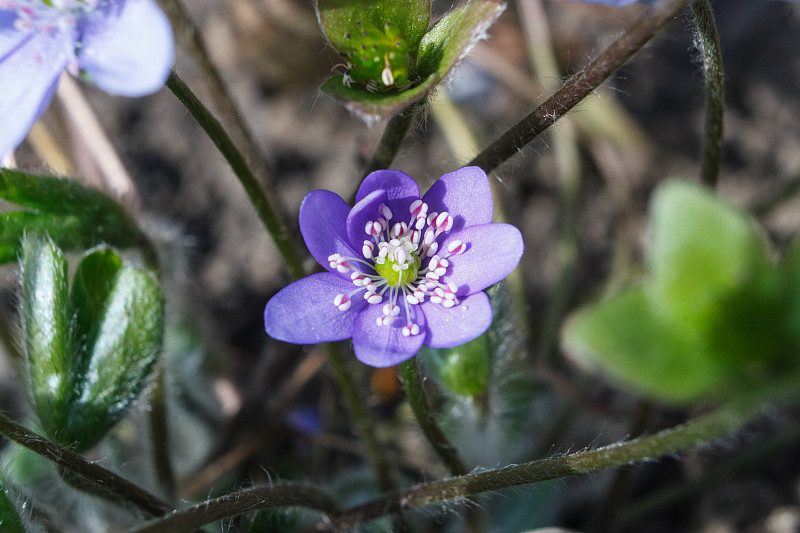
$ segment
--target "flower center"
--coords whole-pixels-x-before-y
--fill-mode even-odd
[[[382,315],[377,318],[378,326],[391,325],[401,312],[400,304],[404,306],[407,322],[402,332],[405,336],[420,334],[419,325],[412,322],[409,306],[418,305],[428,298],[430,302],[448,308],[459,304],[456,295],[457,287],[452,283],[444,283],[441,278],[447,275],[450,264],[448,257],[463,253],[467,248],[467,244],[456,240],[450,242],[442,254],[437,254],[439,247],[438,238],[453,227],[453,217],[446,212],[428,214],[428,205],[418,199],[410,205],[410,222],[398,222],[390,226],[394,214],[386,204],[379,207],[379,217],[366,223],[365,234],[369,238],[363,241],[362,252],[363,258],[346,258],[336,253],[328,257],[330,267],[341,273],[351,272],[351,280],[357,288],[348,294],[338,294],[332,303],[341,311],[347,311],[351,305],[351,297],[359,292],[364,291],[363,297],[369,304],[376,305],[383,303],[385,294],[389,301],[382,306]],[[358,264],[360,268],[354,268],[352,264]]]
[[[377,273],[385,279],[390,287],[394,287],[399,285],[404,286],[416,280],[421,262],[416,251],[418,247],[407,237],[402,237],[399,239],[393,239],[388,242],[381,242],[381,251],[386,250],[387,252],[381,263],[377,258],[374,267]]]

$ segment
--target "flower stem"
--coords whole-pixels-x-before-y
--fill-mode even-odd
[[[691,4],[691,9],[696,32],[694,37],[695,45],[701,54],[706,90],[705,127],[701,176],[702,182],[712,188],[716,186],[719,174],[722,156],[724,109],[724,77],[721,46],[712,8],[708,0],[694,0]]]
[[[652,459],[704,443],[725,435],[741,427],[757,413],[755,408],[726,407],[700,418],[650,436],[613,444],[601,448],[539,460],[520,465],[423,484],[367,503],[346,511],[335,519],[332,524],[334,530],[352,527],[385,515],[449,500],[461,500],[480,493],[539,482]]]
[[[517,153],[520,149],[533,140],[594,90],[655,36],[656,32],[673,19],[676,15],[691,0],[663,0],[656,3],[644,14],[642,18],[606,49],[581,70],[572,76],[547,100],[482,151],[470,164],[478,166],[488,173],[509,158]]]
[[[162,366],[156,368],[156,373],[154,386],[150,394],[150,409],[148,413],[152,447],[152,457],[156,475],[160,487],[168,500],[174,501],[176,491],[175,480],[170,461],[169,429],[165,390],[166,386],[165,370]]]
[[[188,509],[175,512],[136,531],[136,533],[158,533],[184,530],[265,507],[296,505],[326,513],[329,519],[320,527],[337,531],[358,526],[371,520],[410,509],[450,500],[462,500],[480,493],[586,473],[601,469],[654,459],[714,440],[740,428],[758,413],[758,407],[722,407],[710,414],[653,435],[595,449],[535,461],[524,464],[422,484],[363,504],[339,514],[335,510],[335,504],[325,492],[310,485],[284,485],[249,489],[200,503]]]
[[[326,349],[329,363],[332,368],[348,409],[358,432],[364,443],[369,461],[377,477],[378,485],[381,491],[386,492],[394,488],[389,466],[382,447],[374,431],[374,425],[365,407],[366,404],[345,364],[339,345],[335,343],[326,343]]]
[[[292,484],[277,484],[269,486],[256,487],[236,492],[204,502],[153,521],[135,530],[134,533],[172,533],[191,530],[214,521],[237,515],[247,511],[261,508],[294,506],[317,510],[323,513],[332,514],[338,509],[335,499],[326,492],[310,485]]]
[[[365,176],[374,171],[388,168],[392,163],[418,112],[423,107],[425,99],[413,103],[391,118],[388,123],[378,144],[374,151],[371,159],[364,168],[363,175]]]
[[[454,476],[460,476],[465,474],[469,471],[458,454],[457,450],[449,441],[437,423],[435,417],[428,404],[424,389],[424,383],[416,357],[400,363],[399,367],[410,406],[423,432],[429,443],[440,458]]]
[[[220,123],[177,74],[173,71],[165,84],[188,110],[225,158],[244,188],[259,217],[270,235],[292,278],[299,279],[305,275],[301,258],[289,233],[271,200],[248,164],[244,156]]]
[[[175,511],[174,507],[134,484],[95,463],[88,461],[78,454],[45,438],[33,432],[0,412],[0,432],[10,440],[42,456],[55,464],[60,468],[71,472],[93,484],[101,490],[113,493],[119,501],[124,501],[149,516],[158,516]]]

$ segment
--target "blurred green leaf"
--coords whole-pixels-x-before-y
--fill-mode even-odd
[[[14,261],[19,253],[20,242],[24,232],[34,232],[47,235],[62,248],[68,249],[89,248],[101,243],[106,243],[121,247],[128,247],[141,243],[142,237],[135,223],[122,207],[99,191],[86,187],[70,179],[35,175],[8,169],[0,168],[0,197],[27,209],[0,215],[0,263]]]
[[[653,312],[645,292],[638,287],[614,296],[607,300],[583,309],[568,320],[562,332],[562,343],[565,351],[584,365],[596,370],[604,371],[620,384],[641,394],[674,403],[690,402],[714,390],[726,376],[725,368],[709,354],[701,335],[688,327],[685,332],[677,330]]]
[[[575,313],[562,330],[562,344],[567,353],[587,365],[605,371],[623,385],[639,393],[665,402],[684,403],[706,400],[764,400],[786,395],[787,383],[795,381],[800,370],[800,252],[794,244],[778,267],[771,260],[767,243],[751,219],[696,184],[668,180],[657,189],[651,208],[651,244],[648,256],[650,276],[641,288],[631,289]]]
[[[708,329],[713,316],[717,310],[717,303],[722,296],[749,284],[759,284],[772,267],[767,254],[766,244],[753,222],[744,214],[723,202],[709,191],[689,182],[670,180],[659,187],[651,204],[650,226],[651,238],[648,256],[650,279],[646,290],[656,311],[694,329]]]
[[[22,292],[21,296],[23,329],[28,372],[33,403],[43,429],[52,438],[59,441],[59,435],[66,425],[68,407],[75,385],[73,371],[74,353],[71,336],[71,314],[69,310],[67,278],[67,263],[60,250],[49,237],[29,234],[23,239],[21,260]]]

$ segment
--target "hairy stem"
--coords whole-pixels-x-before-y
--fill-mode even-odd
[[[188,531],[217,520],[240,514],[247,511],[269,507],[297,506],[315,510],[328,514],[334,513],[338,507],[335,499],[326,492],[313,486],[296,484],[277,484],[272,486],[256,487],[240,491],[207,501],[153,521],[135,530],[134,533],[174,533]]]
[[[708,0],[695,0],[690,4],[695,28],[695,45],[701,54],[706,89],[705,118],[705,127],[701,176],[702,182],[712,188],[716,186],[719,174],[722,156],[724,109],[724,77],[721,46],[712,8]]]
[[[458,454],[456,449],[447,438],[436,421],[434,414],[431,410],[425,394],[423,377],[419,369],[416,356],[400,364],[399,367],[410,406],[426,438],[436,453],[454,476],[465,475],[469,471]]]
[[[291,276],[297,280],[305,275],[301,257],[274,204],[270,199],[242,153],[220,123],[173,70],[165,84],[188,110],[225,158],[244,188],[259,217],[270,235]]]
[[[375,170],[388,168],[396,156],[398,151],[410,128],[418,112],[423,106],[424,99],[420,102],[415,102],[390,119],[378,144],[374,151],[371,159],[367,164],[363,172],[364,177]]]
[[[134,484],[95,463],[89,461],[78,454],[35,433],[1,413],[0,414],[0,432],[10,440],[44,457],[62,469],[73,473],[96,486],[102,491],[112,493],[116,496],[118,501],[124,501],[149,516],[159,516],[174,511],[174,507]]]
[[[721,409],[711,414],[653,435],[582,452],[539,460],[520,465],[423,484],[367,503],[345,512],[334,520],[332,524],[334,530],[352,527],[385,515],[449,500],[462,500],[480,493],[549,480],[646,460],[650,460],[710,441],[738,429],[756,413],[755,409],[739,409],[731,407]]]
[[[326,343],[326,349],[329,363],[332,368],[346,404],[357,430],[365,445],[368,459],[376,475],[380,490],[385,492],[394,488],[389,466],[382,447],[374,431],[374,425],[366,409],[366,402],[360,393],[344,361],[339,345],[334,343]]]
[[[670,22],[690,0],[663,0],[654,4],[641,19],[579,72],[570,77],[554,94],[517,124],[511,128],[474,158],[470,165],[479,166],[488,173],[515,154],[523,147],[533,140],[594,90],[655,36],[656,32]]]
[[[759,411],[754,407],[731,407],[721,408],[710,414],[653,435],[590,450],[535,461],[524,464],[422,484],[366,503],[340,513],[335,512],[335,505],[323,490],[307,485],[286,485],[249,489],[204,502],[182,511],[178,511],[139,530],[135,533],[154,533],[183,531],[215,521],[266,507],[295,505],[317,510],[328,515],[326,521],[318,525],[316,531],[341,530],[355,527],[374,519],[410,509],[447,501],[463,501],[477,494],[600,470],[605,468],[654,459],[714,440],[740,428]]]
[[[152,446],[152,457],[158,483],[163,493],[170,501],[174,501],[176,491],[175,480],[170,459],[169,425],[166,398],[166,380],[163,367],[158,367],[156,371],[155,384],[150,394],[150,409],[148,413]]]

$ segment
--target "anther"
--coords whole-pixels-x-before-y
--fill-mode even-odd
[[[420,332],[420,327],[416,324],[409,323],[404,327],[402,332],[405,337],[418,335]]]
[[[387,205],[383,204],[381,204],[379,208],[379,210],[382,215],[387,221],[392,219],[393,215],[392,211],[391,210]]]
[[[452,255],[457,255],[463,253],[466,249],[466,243],[464,243],[459,240],[454,240],[449,243],[447,248],[449,253]]]
[[[343,294],[338,294],[334,299],[333,304],[341,311],[345,311],[349,309],[352,303],[350,299],[347,295]]]
[[[372,242],[368,241],[365,240],[363,244],[362,251],[363,256],[367,259],[372,259],[373,257],[374,245]]]

